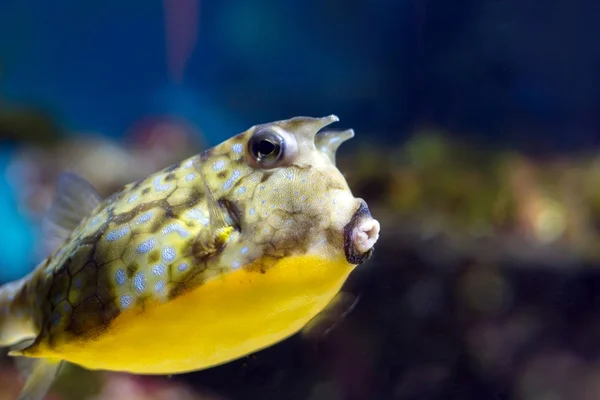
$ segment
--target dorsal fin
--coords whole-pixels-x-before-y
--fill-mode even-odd
[[[44,218],[42,223],[44,246],[45,250],[51,252],[55,250],[69,235],[79,224],[83,219],[90,215],[95,208],[99,205],[102,199],[94,187],[84,179],[73,173],[65,172],[60,175],[57,182],[56,192],[53,201]]]

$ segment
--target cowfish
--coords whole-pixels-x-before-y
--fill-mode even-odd
[[[320,131],[339,119],[334,115],[320,118],[298,117],[254,126],[220,144],[136,182],[129,183],[104,200],[87,180],[67,171],[58,178],[56,195],[42,224],[49,255],[25,277],[0,287],[0,346],[7,347],[27,378],[19,399],[42,400],[62,367],[68,362],[90,370],[171,375],[205,369],[241,358],[313,327],[345,298],[342,287],[352,271],[371,257],[381,227],[362,198],[355,198],[334,160],[339,144],[354,136],[354,131]]]

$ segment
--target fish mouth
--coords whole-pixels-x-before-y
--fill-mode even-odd
[[[353,215],[349,223],[344,228],[344,248],[346,259],[350,264],[359,265],[363,263],[369,259],[374,251],[374,246],[379,237],[380,225],[378,221],[373,218],[367,205],[364,201],[361,201],[357,210]]]

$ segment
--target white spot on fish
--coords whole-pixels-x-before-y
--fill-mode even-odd
[[[187,270],[188,266],[188,264],[187,263],[183,263],[178,266],[178,270],[182,272],[186,270]]]
[[[152,268],[153,275],[154,274],[156,276],[163,276],[165,273],[166,269],[164,265],[160,264],[156,265]]]
[[[190,173],[185,176],[185,180],[189,182],[195,179],[196,178],[196,174],[194,173]]]
[[[101,218],[102,217],[98,216],[92,219],[91,224],[92,226],[96,225],[100,222]]]
[[[137,246],[137,251],[139,254],[143,254],[147,253],[152,250],[155,246],[156,242],[154,238],[151,238],[141,243]]]
[[[240,267],[240,263],[238,261],[234,261],[232,264],[232,267],[236,269]]]
[[[187,212],[186,213],[186,216],[191,219],[198,220],[199,220],[203,215],[202,211],[196,208],[185,211]]]
[[[213,165],[213,170],[215,171],[219,171],[226,167],[226,162],[223,160],[216,160]]]
[[[233,185],[235,181],[241,177],[241,171],[239,170],[234,170],[230,178],[223,184],[222,188],[225,190],[226,190],[230,189]]]
[[[162,251],[162,257],[165,261],[170,262],[174,260],[176,256],[176,252],[174,248],[172,247],[164,247]]]
[[[120,299],[120,305],[122,309],[126,309],[130,307],[132,303],[133,300],[131,296],[129,295],[122,295]]]
[[[209,223],[209,220],[200,209],[194,208],[196,209],[191,209],[186,212],[186,216],[191,219],[198,220],[202,224],[207,227]]]
[[[166,235],[173,232],[177,232],[180,236],[184,238],[189,236],[189,232],[183,227],[181,226],[177,223],[173,223],[163,228],[162,232],[165,236]]]
[[[255,209],[253,208],[252,207],[249,211],[250,216],[251,215],[254,215],[255,213]]]
[[[246,188],[247,187],[243,186],[239,188],[238,187],[237,193],[241,195],[242,194],[246,192]]]
[[[248,247],[242,247],[241,249],[241,253],[244,254],[246,254],[248,251],[249,250]]]
[[[133,281],[133,285],[134,289],[138,292],[143,292],[146,286],[145,279],[143,273],[139,272],[134,276]]]
[[[189,160],[187,161],[183,164],[184,168],[187,168],[185,169],[192,167],[193,164],[193,160]]]
[[[155,287],[155,291],[160,293],[161,292],[165,289],[165,285],[164,281],[160,281],[156,283],[154,289]]]
[[[162,177],[160,176],[156,176],[153,181],[154,187],[157,192],[163,192],[169,190],[172,186],[172,185],[167,183],[165,184],[161,183]]]
[[[150,211],[143,214],[137,219],[136,223],[138,224],[142,224],[149,221],[152,217],[154,212]]]
[[[242,144],[238,143],[237,143],[232,146],[233,153],[241,153],[243,149],[243,148]]]
[[[293,171],[289,171],[289,170],[285,172],[285,176],[289,179],[290,179],[290,180],[294,178],[294,174]]]
[[[116,272],[116,276],[115,277],[116,279],[116,283],[120,286],[124,285],[126,281],[126,275],[124,270],[122,269],[118,269]]]
[[[133,194],[135,195],[130,196],[128,200],[126,201],[130,204],[134,202],[138,199],[138,195],[137,194]]]

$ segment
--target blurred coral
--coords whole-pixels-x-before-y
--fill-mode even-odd
[[[81,134],[56,143],[50,147],[28,146],[16,152],[8,169],[7,173],[17,193],[24,212],[37,219],[47,208],[52,198],[58,175],[65,171],[75,172],[88,180],[104,195],[109,195],[125,184],[142,178],[153,172],[158,170],[200,151],[202,142],[200,134],[187,124],[178,121],[166,120],[143,120],[131,129],[124,144],[111,140],[100,135],[90,134]]]

